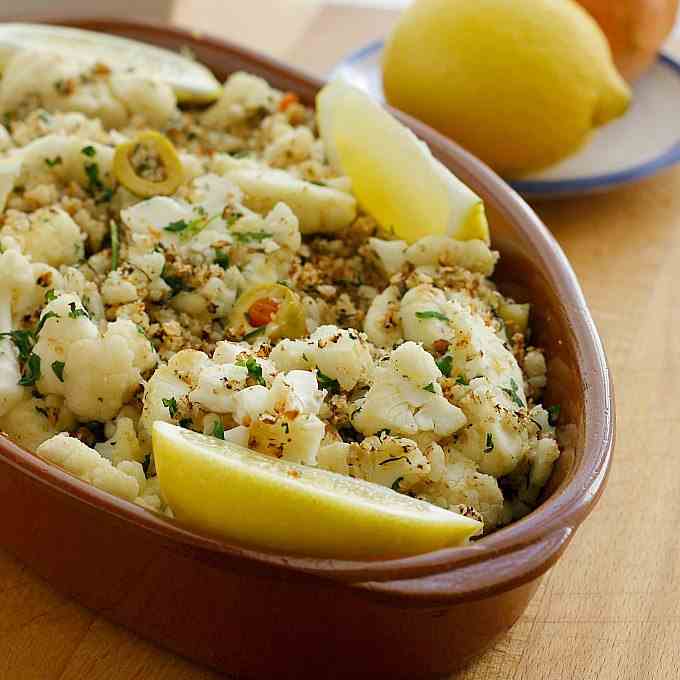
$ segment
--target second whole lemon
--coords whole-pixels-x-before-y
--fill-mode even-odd
[[[417,0],[402,15],[386,44],[383,62],[384,87],[388,102],[429,124],[455,140],[506,176],[516,176],[553,164],[578,149],[593,129],[623,114],[629,105],[630,90],[614,66],[608,42],[593,18],[572,0]]]

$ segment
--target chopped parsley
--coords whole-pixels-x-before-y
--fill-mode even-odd
[[[524,402],[520,396],[518,392],[519,388],[514,378],[511,378],[510,381],[511,388],[501,388],[519,408],[524,408],[525,406]]]
[[[317,368],[317,381],[320,389],[325,389],[331,394],[337,393],[340,391],[340,387],[339,382],[335,379],[331,378],[323,373]]]
[[[243,243],[260,242],[268,238],[272,238],[273,234],[268,232],[262,231],[254,231],[250,232],[246,232],[234,233],[234,237],[238,242]]]
[[[62,158],[61,156],[57,156],[52,159],[48,158],[45,158],[44,161],[47,166],[51,168],[62,163]]]
[[[230,260],[228,254],[220,250],[215,249],[215,253],[214,260],[215,264],[219,265],[224,270],[228,269],[230,265]]]
[[[182,219],[170,223],[163,229],[166,231],[179,234],[182,240],[187,240],[194,237],[204,229],[207,225],[218,217],[218,215],[214,215],[211,217],[201,216],[189,221]]]
[[[88,191],[97,204],[110,201],[113,195],[113,191],[110,187],[105,187],[99,176],[99,166],[95,163],[86,163],[84,166],[84,170],[88,180]]]
[[[212,436],[219,439],[224,440],[224,425],[220,420],[216,420],[213,425],[212,432],[211,431]]]
[[[48,303],[55,300],[57,297],[57,295],[53,289],[51,289],[45,292],[45,303]]]
[[[561,410],[561,405],[552,405],[547,410],[549,415],[548,417],[548,421],[551,426],[555,426],[558,422]]]
[[[468,386],[469,385],[469,381],[463,375],[459,375],[456,379],[455,383],[459,385]]]
[[[243,366],[247,369],[249,376],[254,379],[260,385],[266,385],[265,381],[262,374],[262,368],[254,357],[249,357],[246,361],[240,360],[236,362],[236,365]]]
[[[25,363],[21,379],[19,381],[19,385],[26,386],[32,386],[40,379],[41,373],[41,357],[32,352],[28,357]]]
[[[178,407],[175,397],[168,398],[170,399],[163,398],[162,403],[164,407],[168,408],[170,417],[174,419],[177,415]]]
[[[486,436],[486,440],[485,444],[484,453],[488,453],[492,451],[493,451],[494,447],[493,436],[491,432],[487,432]]]
[[[111,270],[114,271],[118,268],[119,258],[119,234],[118,225],[115,220],[111,220],[110,223],[111,255]]]
[[[416,312],[416,317],[420,319],[436,319],[447,322],[449,321],[448,317],[438,311],[434,310],[426,310],[428,311]]]
[[[407,456],[403,456],[395,457],[391,457],[384,460],[377,464],[380,466],[390,463],[395,462],[402,460],[407,460],[405,461],[410,462]]]
[[[435,386],[433,382],[424,387],[423,389],[429,392],[434,393],[435,393]]]
[[[70,310],[68,314],[69,318],[76,319],[82,317],[89,319],[89,314],[82,308],[77,308],[75,301],[68,304]]]
[[[145,476],[148,476],[148,472],[150,467],[151,461],[151,455],[149,454],[147,455],[146,455],[142,463],[142,466]]]
[[[61,361],[54,361],[51,365],[52,370],[57,377],[62,383],[64,382],[63,373],[65,367],[65,363]]]
[[[436,359],[435,362],[441,373],[446,377],[450,377],[452,367],[453,359],[449,354],[439,359]]]
[[[19,359],[22,363],[27,361],[32,352],[35,339],[35,337],[32,331],[22,330],[14,330],[0,334],[0,338],[4,337],[8,337],[11,339],[17,350],[19,355]]]
[[[81,153],[88,157],[92,157],[96,155],[96,149],[91,145],[87,145],[81,149]]]
[[[163,230],[173,233],[180,233],[189,227],[189,223],[184,220],[177,220],[179,221],[172,222],[165,226]]]
[[[400,486],[400,484],[403,479],[403,477],[398,477],[393,483],[391,486],[392,490],[399,492]]]
[[[248,340],[257,336],[265,332],[266,328],[266,326],[262,326],[260,327],[255,329],[245,334],[242,339],[244,340]]]

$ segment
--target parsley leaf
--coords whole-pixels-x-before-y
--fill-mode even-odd
[[[261,327],[254,329],[254,330],[247,333],[241,338],[244,340],[248,340],[257,336],[265,332],[266,328],[266,326],[261,326]]]
[[[561,405],[552,405],[547,410],[549,415],[548,419],[550,426],[555,426],[558,422],[561,410]]]
[[[260,242],[273,236],[273,234],[262,231],[257,232],[246,232],[234,233],[234,237],[238,242],[243,243]]]
[[[63,373],[65,367],[65,363],[60,361],[54,361],[51,365],[52,370],[57,377],[62,383],[64,382]]]
[[[494,445],[492,433],[488,432],[487,431],[486,438],[486,439],[484,451],[486,453],[493,451],[494,447]]]
[[[20,380],[19,381],[19,385],[26,386],[34,385],[39,379],[41,375],[41,361],[40,356],[32,353],[28,357]]]
[[[467,386],[469,385],[469,381],[463,375],[459,375],[456,379],[456,384]]]
[[[434,393],[435,393],[435,386],[433,382],[424,387],[423,389],[429,392]]]
[[[216,249],[215,252],[214,262],[218,265],[225,270],[229,268],[230,264],[230,260],[228,254],[227,254],[220,250]]]
[[[145,476],[147,476],[151,462],[151,455],[149,454],[147,455],[146,455],[143,462],[142,461],[142,466]]]
[[[266,383],[263,377],[262,372],[262,368],[254,357],[249,357],[246,361],[240,360],[236,362],[236,365],[243,366],[246,368],[250,377],[254,378],[259,385],[265,385]]]
[[[416,312],[416,317],[420,319],[436,319],[447,322],[450,320],[445,315],[438,311],[434,310],[426,310],[428,311]]]
[[[55,300],[57,297],[57,295],[53,289],[51,289],[45,292],[45,303],[48,303]]]
[[[212,436],[219,439],[224,440],[224,425],[220,420],[216,420],[213,425]]]
[[[188,228],[189,224],[184,220],[177,220],[179,221],[172,222],[165,226],[163,230],[174,233],[179,233],[183,231]]]
[[[87,145],[81,149],[81,153],[89,157],[92,157],[96,155],[96,149],[91,145]]]
[[[4,337],[8,337],[11,339],[17,350],[19,355],[19,359],[22,363],[27,361],[32,351],[35,339],[33,332],[24,330],[14,330],[4,333],[0,333],[0,338]]]
[[[170,417],[174,419],[177,414],[178,408],[177,402],[174,396],[168,399],[162,398],[162,403],[164,407],[168,408]]]
[[[317,381],[320,389],[325,389],[331,394],[338,393],[340,390],[340,386],[338,381],[324,374],[317,368]]]
[[[44,161],[47,166],[51,168],[62,163],[62,157],[57,155],[54,159],[46,158],[45,157]]]
[[[76,319],[82,317],[89,318],[88,313],[82,308],[76,308],[76,302],[72,302],[68,305],[70,310],[68,314],[69,318]]]
[[[519,388],[515,380],[512,377],[510,380],[511,388],[501,388],[519,408],[524,408],[525,406],[524,402],[520,396],[518,392]]]
[[[446,377],[450,377],[452,367],[453,359],[449,354],[439,359],[436,359],[435,362],[441,373]]]
[[[110,220],[111,254],[111,270],[114,271],[118,268],[119,258],[119,235],[118,224],[114,220]]]
[[[403,479],[403,477],[398,477],[393,483],[391,486],[392,490],[399,492],[400,488],[400,484]]]

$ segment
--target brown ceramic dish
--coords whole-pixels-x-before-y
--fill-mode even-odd
[[[206,538],[80,482],[0,437],[0,542],[49,582],[109,618],[177,652],[239,677],[269,678],[388,676],[410,678],[444,674],[487,647],[521,615],[537,587],[541,575],[557,561],[602,492],[612,452],[614,423],[612,388],[603,349],[574,274],[562,251],[532,210],[503,182],[478,161],[427,127],[403,117],[439,158],[484,198],[492,225],[493,245],[503,255],[495,277],[500,286],[521,301],[533,301],[534,340],[548,350],[550,389],[545,402],[562,404],[562,421],[570,424],[572,446],[562,457],[542,505],[526,518],[471,545],[398,560],[361,562],[313,559],[269,554]],[[274,61],[224,42],[168,27],[121,21],[69,20],[62,23],[131,37],[170,48],[186,45],[222,79],[236,69],[248,70],[312,103],[320,82]]]

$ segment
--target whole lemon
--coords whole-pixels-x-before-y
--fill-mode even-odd
[[[631,91],[615,68],[607,40],[593,18],[573,0],[416,0],[402,15],[385,46],[383,66],[384,88],[388,102],[446,134],[506,176],[515,176],[553,164],[578,149],[593,129],[626,112]]]

